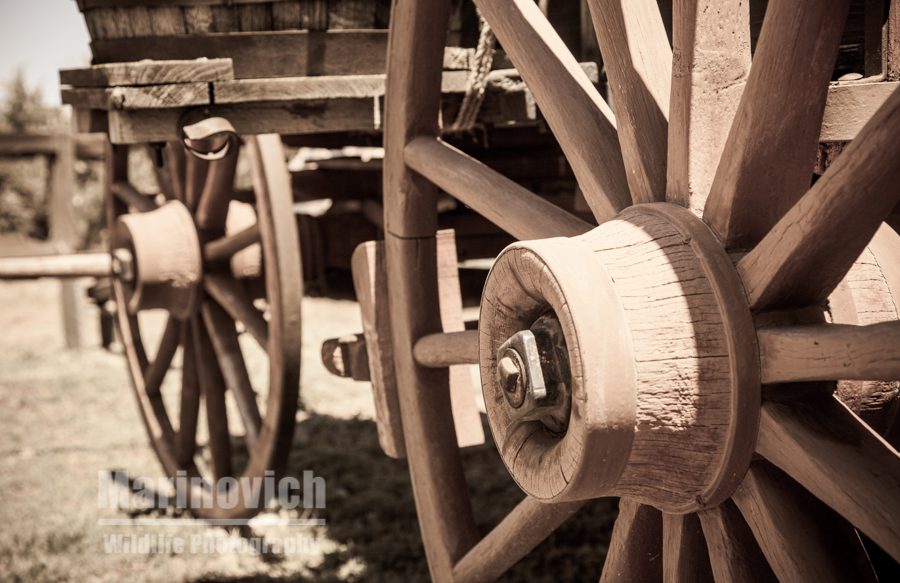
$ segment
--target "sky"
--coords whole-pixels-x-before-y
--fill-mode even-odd
[[[22,66],[29,88],[40,87],[46,104],[59,104],[58,69],[87,66],[90,62],[89,36],[75,0],[0,0],[0,85],[5,93],[6,82],[13,77],[17,68]]]

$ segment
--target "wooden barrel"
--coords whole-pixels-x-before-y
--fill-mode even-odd
[[[92,40],[120,39],[198,34],[294,30],[362,29],[387,28],[390,0],[286,0],[272,1],[250,0],[76,0],[83,15]]]

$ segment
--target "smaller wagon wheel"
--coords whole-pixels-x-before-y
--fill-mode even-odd
[[[441,59],[451,3],[396,0],[392,12],[385,114],[385,249],[393,354],[407,456],[430,573],[435,581],[491,581],[501,576],[578,510],[585,500],[618,495],[621,504],[600,581],[870,581],[876,578],[858,532],[900,561],[900,453],[837,398],[838,382],[900,380],[900,278],[900,237],[881,223],[900,198],[900,90],[889,97],[825,174],[812,187],[812,168],[848,0],[770,0],[751,68],[748,2],[675,0],[671,47],[655,0],[587,0],[615,99],[615,116],[533,0],[474,0],[519,72],[570,164],[598,227],[570,214],[443,141],[440,135]],[[484,285],[477,334],[441,332],[436,264],[436,203],[440,188],[521,240],[499,254]],[[494,445],[525,498],[484,537],[477,530],[452,420],[447,365],[478,363]],[[863,326],[825,322],[838,311],[861,323],[874,302],[890,307],[880,322]],[[847,311],[847,291],[864,271],[867,281],[856,308]],[[454,345],[454,358],[427,358]]]
[[[194,513],[202,518],[239,519],[255,515],[267,502],[242,495],[225,498],[212,486],[222,478],[279,476],[283,471],[290,450],[299,395],[302,281],[298,233],[294,217],[292,192],[283,149],[278,135],[247,136],[242,142],[252,168],[253,192],[248,196],[233,187],[241,141],[224,118],[209,118],[185,128],[184,146],[170,142],[159,153],[157,176],[162,194],[153,199],[140,193],[128,182],[128,146],[112,146],[108,162],[107,212],[114,269],[114,289],[118,310],[117,320],[139,408],[155,452],[168,476],[203,477],[202,487],[191,486],[186,493]],[[152,359],[144,347],[150,338],[138,318],[151,311],[165,311],[165,324]],[[161,388],[180,348],[182,365],[179,394],[165,394]],[[250,371],[268,368],[267,396],[259,378],[253,387]],[[205,415],[207,456],[200,445]],[[175,480],[176,488],[184,488],[185,481]],[[254,351],[258,358],[253,363],[247,359]]]

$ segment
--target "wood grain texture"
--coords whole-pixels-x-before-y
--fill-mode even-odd
[[[813,326],[794,326],[759,330],[758,335],[760,350],[762,382],[767,383],[802,382],[824,380],[900,380],[900,320],[864,326],[829,324]]]
[[[473,583],[494,581],[537,546],[583,506],[583,502],[574,502],[558,504],[545,504],[530,498],[525,498],[496,526],[456,563],[453,569],[453,580]]]
[[[874,432],[831,394],[805,395],[800,399],[763,402],[757,451],[872,539],[895,559],[900,558],[900,487],[900,454]]]
[[[885,102],[900,86],[900,82],[875,82],[871,83],[840,85],[833,85],[829,88],[819,140],[823,142],[836,142],[854,140],[864,126]]]
[[[896,138],[900,129],[900,90],[894,92],[863,129],[859,135],[801,200],[777,223],[756,248],[740,260],[738,268],[754,309],[811,305],[823,302],[845,275],[900,198],[900,191],[896,187],[900,177],[900,142]]]
[[[798,581],[805,580],[838,583],[844,581],[876,581],[875,576],[859,537],[852,526],[770,464],[759,462],[752,465],[740,487],[736,490],[733,499],[753,533],[762,551],[780,581]]]
[[[768,7],[747,83],[721,158],[703,216],[729,249],[747,249],[760,240],[781,217],[809,188],[830,77],[833,69],[850,0],[771,0]]]
[[[479,0],[476,4],[527,84],[572,167],[582,192],[597,219],[602,220],[611,217],[631,203],[631,199],[613,114],[533,0],[515,0],[511,2],[496,0]]]
[[[663,517],[663,580],[669,583],[693,583],[712,582],[713,578],[706,545],[700,522],[696,514],[688,514],[682,515],[665,513]]]
[[[181,83],[194,83],[220,81],[226,81],[234,79],[233,67],[231,59],[210,59],[203,58],[191,60],[161,61],[144,61],[125,63],[113,63],[96,65],[87,68],[71,69],[63,69],[59,71],[60,84],[75,87],[104,87],[158,85]]]
[[[676,0],[673,4],[673,42],[671,103],[669,112],[666,199],[689,208],[698,216],[702,215],[715,173],[750,70],[750,48],[749,3],[739,0]]]
[[[656,0],[588,0],[589,6],[614,102],[619,140],[632,199],[635,204],[664,200],[666,188],[667,144],[669,108],[672,73],[672,52]]]
[[[405,162],[414,170],[507,232],[522,240],[561,236],[574,236],[589,231],[591,225],[538,196],[455,148],[441,141],[430,138],[417,138],[404,149]]]
[[[721,505],[699,513],[703,531],[707,544],[712,572],[716,582],[743,583],[775,582],[778,580],[772,571],[754,538],[753,534],[732,501],[727,501]]]
[[[619,582],[624,583],[631,582],[636,583],[661,580],[663,571],[662,526],[662,515],[658,510],[623,497],[619,504],[619,513],[614,526],[601,578],[601,583]]]

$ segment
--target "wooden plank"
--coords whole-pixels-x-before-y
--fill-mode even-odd
[[[750,70],[750,48],[749,3],[741,0],[677,0],[673,6],[673,44],[672,97],[669,115],[668,160],[666,195],[668,200],[689,208],[698,216],[702,215],[715,173]]]
[[[842,84],[832,85],[829,89],[819,142],[854,140],[864,126],[875,113],[900,86],[900,82],[876,82],[872,83]]]
[[[802,382],[824,380],[900,380],[900,320],[863,326],[828,324],[805,326],[793,326],[758,330],[762,383]]]
[[[499,578],[512,566],[537,546],[583,506],[584,502],[580,501],[555,504],[547,504],[528,497],[521,502],[495,527],[455,564],[453,571],[453,580],[462,582],[493,581]]]
[[[900,198],[900,166],[897,162],[900,151],[900,90],[894,92],[850,145],[801,200],[780,220],[763,240],[737,264],[753,308],[801,306],[817,304],[825,300],[843,278]]]
[[[667,143],[669,107],[672,73],[672,52],[656,0],[589,0],[588,2],[615,105],[618,135],[633,203],[644,203],[664,200],[666,188]]]
[[[829,392],[818,395],[803,395],[801,399],[764,402],[760,418],[760,427],[757,451],[871,538],[896,560],[900,560],[900,473],[900,454]]]
[[[141,87],[116,87],[109,89],[85,88],[61,89],[61,99],[63,103],[81,109],[108,110],[124,110],[159,109],[207,105],[211,103],[209,83],[180,83],[178,84],[156,85]]]
[[[613,114],[533,0],[477,0],[476,5],[491,25],[497,37],[526,82],[543,114],[571,164],[582,192],[598,220],[611,217],[631,203],[631,199]]]
[[[771,465],[764,462],[757,462],[752,465],[743,481],[734,494],[733,499],[748,524],[773,570],[781,581],[810,581],[839,583],[843,581],[873,582],[876,578],[858,536],[853,527]]]
[[[728,249],[748,249],[758,242],[809,187],[828,89],[850,0],[814,0],[790,1],[780,0],[769,4],[747,83],[723,152],[703,215]]]
[[[232,60],[227,58],[212,59],[200,58],[191,60],[147,61],[101,64],[86,68],[64,69],[59,72],[60,84],[75,87],[104,87],[127,86],[160,85],[180,83],[195,83],[234,80]]]
[[[174,0],[77,0],[79,7],[82,11],[95,8],[106,7],[161,6],[171,6]],[[216,5],[223,4],[223,0],[177,0],[177,4],[183,6],[193,6]],[[254,4],[272,2],[272,0],[227,0],[227,4]]]
[[[48,178],[49,206],[48,214],[49,230],[49,237],[60,252],[72,252],[78,245],[78,231],[73,204],[75,176],[75,141],[69,136],[57,137],[57,150],[49,161],[50,169]],[[60,281],[61,306],[64,336],[67,348],[78,349],[81,345],[80,321],[76,287],[72,281]]]

